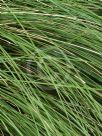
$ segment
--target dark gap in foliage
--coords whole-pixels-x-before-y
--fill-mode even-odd
[[[98,85],[102,86],[100,85],[102,85],[102,81],[100,80],[99,80],[92,75],[90,75],[85,72],[82,72],[86,74],[84,75],[86,75]]]
[[[102,105],[102,97],[97,94],[97,96],[95,92],[94,92],[92,93],[91,93],[93,97],[98,103]],[[101,96],[102,92],[98,90],[97,90],[95,91],[98,92]]]
[[[15,105],[12,103],[8,101],[5,102],[10,106],[10,108],[22,114],[26,114],[25,113],[20,107],[17,107],[17,105]]]
[[[99,16],[102,16],[102,9],[98,9],[96,10],[93,11]]]
[[[53,96],[54,97],[59,98],[57,91],[54,89],[52,89],[48,86],[44,86],[40,85],[39,88],[40,91],[44,91],[43,92]]]
[[[9,55],[14,56],[20,56],[20,51],[19,46],[17,46],[11,41],[10,40],[0,36],[0,44],[5,50]]]
[[[10,27],[14,27],[18,29],[22,29],[22,27],[18,24],[14,23],[16,24],[11,24],[13,23],[7,25]]]
[[[3,128],[0,126],[1,131],[0,131],[0,136],[10,136],[10,134],[6,131],[5,128]],[[1,132],[2,131],[2,132]]]
[[[11,134],[15,134],[13,136],[17,136],[18,134],[14,128],[10,126],[10,124],[5,122],[6,125],[9,131],[9,132],[6,130],[4,125],[3,124],[1,129],[3,131],[4,134],[4,136],[11,136]],[[9,132],[11,132],[9,133]],[[10,133],[12,133],[10,134]],[[2,135],[1,135],[2,136]]]

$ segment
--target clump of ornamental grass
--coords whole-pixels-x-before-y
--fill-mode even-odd
[[[102,136],[102,0],[91,0],[87,1],[79,0],[1,0],[0,3],[0,121],[0,136]]]

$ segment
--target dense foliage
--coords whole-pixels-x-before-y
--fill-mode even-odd
[[[102,1],[100,0],[0,0],[0,120],[1,136],[102,136]]]

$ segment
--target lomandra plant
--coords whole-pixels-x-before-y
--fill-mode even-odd
[[[102,136],[102,0],[0,0],[0,121],[0,136]]]

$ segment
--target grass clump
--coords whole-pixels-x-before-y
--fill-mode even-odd
[[[85,1],[79,0],[13,0],[1,0],[0,3],[0,118],[1,136],[12,136],[102,136],[102,65],[102,13],[102,0],[96,0]]]

